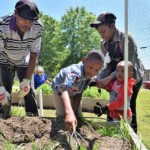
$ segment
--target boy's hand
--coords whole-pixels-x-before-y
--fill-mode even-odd
[[[102,114],[107,113],[105,112],[109,110],[108,109],[107,105],[102,106],[98,101],[96,104],[96,106],[94,106],[94,112],[99,118]]]
[[[18,97],[17,95],[18,98],[22,98],[28,94],[30,90],[30,80],[28,79],[23,79],[23,81],[20,85],[20,90],[18,92]]]
[[[105,80],[101,79],[102,80],[97,80],[97,86],[100,88],[105,88],[106,87]]]
[[[70,131],[75,132],[76,130],[77,124],[77,120],[74,114],[67,114],[65,118],[66,127],[68,131]]]

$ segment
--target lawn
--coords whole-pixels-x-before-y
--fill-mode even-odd
[[[142,139],[144,144],[146,147],[146,148],[150,150],[150,137],[149,139],[150,135],[150,90],[141,89],[138,96],[137,101],[137,113],[138,127],[139,125],[138,130],[138,135],[141,136]]]

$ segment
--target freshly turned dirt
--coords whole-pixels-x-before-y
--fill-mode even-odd
[[[82,150],[84,146],[87,150],[97,149],[95,150],[131,150],[131,145],[124,140],[120,138],[107,137],[102,136],[93,129],[93,128],[86,124],[83,124],[79,123],[79,127],[77,128],[77,132],[85,139],[86,143],[78,136],[79,142],[80,142],[80,146],[79,148],[78,143],[74,135],[73,138],[72,136],[70,144],[69,143],[69,137],[71,136],[68,131],[66,133],[64,121],[61,119],[50,119],[46,118],[30,117],[24,116],[26,117],[12,117],[6,120],[2,119],[0,119],[0,150],[9,150],[10,147],[14,147],[18,150],[33,150],[31,149],[48,150],[52,149],[59,150]]]

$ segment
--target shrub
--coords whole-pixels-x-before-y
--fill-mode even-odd
[[[96,87],[90,87],[92,88],[87,88],[83,93],[83,97],[96,98],[104,99],[108,99],[109,97],[108,91],[107,93],[106,91],[101,89],[101,93],[98,92],[98,88]],[[53,92],[51,86],[45,83],[43,84],[39,87],[36,89],[36,93],[38,93],[41,88],[42,90],[42,94],[52,94]]]
[[[91,88],[87,88],[83,93],[83,97],[97,98],[104,99],[108,99],[109,97],[109,93],[105,90],[101,89],[101,91],[99,94],[98,89],[97,87],[89,87]]]
[[[38,93],[41,88],[42,90],[42,94],[52,94],[53,92],[51,86],[45,83],[43,84],[39,87],[36,89],[36,93]]]

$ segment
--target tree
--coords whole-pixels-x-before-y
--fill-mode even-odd
[[[90,23],[94,21],[95,17],[93,13],[89,12],[86,11],[84,7],[80,8],[78,7],[74,9],[72,8],[71,8],[65,12],[67,13],[62,17],[60,22],[57,21],[53,18],[47,15],[43,15],[41,12],[41,19],[43,23],[44,27],[44,31],[42,41],[42,48],[41,52],[39,56],[39,65],[43,66],[48,78],[53,78],[59,71],[62,68],[72,64],[73,63],[78,63],[88,52],[89,51],[93,49],[98,49],[100,48],[99,39],[100,41],[99,35],[96,31],[96,30],[90,27]]]
[[[60,25],[62,32],[62,39],[63,43],[65,46],[70,52],[70,54],[66,60],[64,61],[63,66],[65,66],[70,65],[70,64],[79,62],[87,53],[89,51],[93,49],[98,49],[100,48],[100,44],[99,43],[100,39],[98,33],[90,27],[90,23],[94,21],[95,19],[95,18],[94,14],[90,12],[90,13],[86,11],[84,7],[79,8],[79,7],[74,8],[76,9],[70,8],[71,9],[67,10],[67,13],[63,16],[61,20]]]
[[[62,43],[61,42],[61,31],[59,26],[59,22],[54,19],[51,17],[47,15],[43,15],[41,12],[41,19],[44,26],[44,32],[42,38],[42,49],[40,53],[38,61],[39,65],[43,66],[46,73],[49,78],[53,78],[59,70],[61,67],[61,65],[67,54],[66,50]]]

